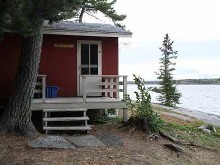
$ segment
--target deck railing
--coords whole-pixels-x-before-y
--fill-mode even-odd
[[[121,92],[122,94],[123,99],[124,97],[127,93],[127,76],[121,75],[82,75],[82,87],[83,101],[86,102],[86,98],[90,95],[89,94],[95,93],[99,95],[97,96],[103,96],[108,97],[115,98],[119,99],[120,95]]]
[[[46,75],[38,75],[37,78],[37,80],[34,93],[37,95],[39,95],[40,98],[42,98],[42,102],[45,102],[46,96]]]
[[[96,95],[97,96],[102,96],[106,97],[115,98],[119,99],[121,95],[124,100],[124,97],[127,93],[127,76],[123,75],[82,75],[82,91],[83,101],[86,102],[86,99],[87,97],[92,95],[92,96]],[[46,98],[46,75],[38,75],[38,76],[35,89],[35,94],[39,94],[42,99],[43,104],[44,103]]]

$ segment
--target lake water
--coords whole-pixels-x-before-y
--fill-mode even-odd
[[[199,111],[216,115],[220,116],[220,85],[178,85],[177,88],[182,95],[181,99],[180,100],[180,104],[176,106],[189,109]],[[133,92],[137,90],[137,89],[136,85],[130,84],[128,86],[128,94],[130,94],[131,98],[135,100],[135,95]],[[152,99],[152,103],[158,103],[157,99],[156,98],[160,95],[156,94],[158,93],[150,92]],[[146,87],[155,86],[157,85],[146,85]]]

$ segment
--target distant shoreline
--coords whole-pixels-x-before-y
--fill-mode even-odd
[[[187,79],[175,80],[175,84],[178,85],[220,85],[220,78],[216,78],[214,79]],[[152,84],[159,85],[160,83],[160,81],[145,81],[146,86],[148,84]],[[135,82],[133,81],[128,81],[128,84],[135,84]]]

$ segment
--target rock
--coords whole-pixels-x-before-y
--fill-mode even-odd
[[[92,135],[84,135],[86,136],[70,137],[66,137],[67,140],[71,143],[77,147],[94,147],[105,146],[102,142]]]
[[[35,148],[51,148],[68,149],[75,149],[76,147],[65,139],[64,137],[58,136],[46,136],[44,137],[39,137],[36,139],[32,141],[30,141],[28,142],[28,146]]]
[[[202,130],[203,128],[204,130],[206,126],[203,125],[198,128],[198,129]]]
[[[207,129],[208,129],[214,132],[215,133],[216,131],[215,127],[211,125],[207,125],[206,128]]]
[[[123,142],[123,140],[118,136],[114,134],[110,133],[102,133],[104,134],[97,135],[97,138],[101,141],[107,146],[120,146],[124,145]]]
[[[202,129],[203,132],[210,135],[212,134],[211,131],[212,130],[206,129]]]
[[[210,125],[203,125],[198,128],[203,131],[203,132],[211,135],[211,134],[216,132],[216,130],[214,126]]]

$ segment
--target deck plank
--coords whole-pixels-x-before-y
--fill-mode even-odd
[[[85,121],[90,119],[87,117],[54,117],[52,118],[43,118],[43,121]]]
[[[44,130],[52,130],[50,131],[55,130],[80,130],[85,131],[83,130],[87,131],[85,130],[91,130],[91,127],[87,126],[74,126],[70,127],[43,127]]]
[[[43,112],[69,112],[67,111],[72,112],[76,112],[83,111],[87,111],[87,109],[85,108],[81,108],[67,109],[59,109],[55,108],[57,109],[53,108],[55,109],[43,109]]]
[[[84,101],[83,103],[83,98],[79,97],[74,97],[70,98],[46,98],[45,102],[41,102],[43,101],[40,99],[34,99],[32,105],[32,110],[41,110],[42,112],[42,109],[74,109],[78,108],[95,109],[107,109],[114,108],[125,109],[127,108],[126,104],[122,100],[114,98],[104,97],[95,97],[87,98],[85,103]]]

